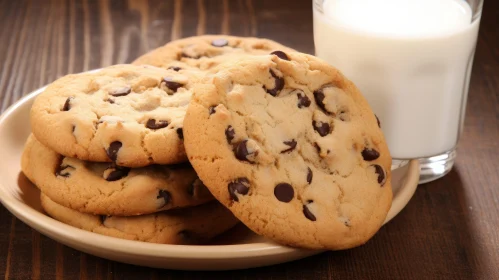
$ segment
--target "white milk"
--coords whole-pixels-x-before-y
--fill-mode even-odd
[[[316,55],[336,67],[357,85],[379,118],[393,158],[399,159],[425,157],[441,154],[454,148],[457,142],[464,115],[470,73],[479,25],[479,20],[472,21],[472,12],[468,4],[460,0],[325,0],[323,6],[324,15],[314,9],[314,35]]]

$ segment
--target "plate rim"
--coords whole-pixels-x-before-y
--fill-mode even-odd
[[[306,256],[318,254],[327,250],[315,250],[291,247],[271,242],[265,242],[224,245],[182,245],[150,243],[107,236],[83,230],[60,222],[45,214],[38,211],[16,199],[7,190],[2,180],[0,178],[0,202],[16,217],[37,231],[70,247],[75,248],[75,244],[82,244],[91,248],[127,255],[182,259],[201,259],[212,260],[272,256],[292,253]],[[410,160],[407,168],[405,181],[397,196],[392,200],[392,204],[383,225],[384,226],[403,210],[413,196],[419,182],[419,162],[415,160]],[[26,95],[7,108],[0,116],[0,129],[10,115],[23,105],[45,90],[48,86],[43,86]]]

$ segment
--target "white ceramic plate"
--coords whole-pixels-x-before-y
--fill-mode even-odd
[[[126,263],[145,266],[171,269],[192,270],[224,270],[248,268],[276,264],[291,261],[320,253],[323,251],[304,250],[279,245],[253,233],[244,226],[240,225],[214,240],[211,245],[197,246],[155,244],[119,239],[85,231],[59,222],[45,215],[40,205],[38,189],[28,181],[20,171],[20,160],[24,143],[30,133],[29,112],[35,96],[45,89],[41,88],[23,98],[7,110],[0,118],[0,200],[6,208],[22,221],[43,234],[68,246],[84,252],[104,258]],[[392,183],[394,194],[392,205],[385,222],[389,221],[403,209],[415,192],[418,183],[419,173],[419,166],[417,161],[411,161],[410,164],[393,172]]]

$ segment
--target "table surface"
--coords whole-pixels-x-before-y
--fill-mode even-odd
[[[486,1],[472,74],[464,130],[458,149],[457,165],[447,176],[434,182],[419,186],[413,198],[404,210],[365,245],[351,250],[326,253],[286,264],[247,270],[223,272],[192,272],[160,270],[117,263],[82,253],[60,244],[36,232],[10,214],[4,207],[0,205],[0,277],[7,279],[178,279],[232,278],[237,279],[337,279],[345,278],[368,279],[499,279],[499,31],[496,21],[499,16],[499,1]],[[136,57],[171,40],[196,34],[217,33],[271,38],[306,53],[314,53],[311,1],[206,0],[134,1],[53,0],[14,1],[2,0],[0,4],[0,62],[0,112],[24,95],[64,75],[114,64],[131,62]]]

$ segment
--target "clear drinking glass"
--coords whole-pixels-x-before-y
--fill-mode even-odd
[[[379,119],[393,159],[393,168],[402,165],[410,159],[419,159],[421,167],[420,184],[432,181],[445,175],[452,169],[456,155],[456,148],[462,128],[465,112],[470,77],[482,10],[484,0],[313,0],[314,38],[316,55],[337,68],[358,86]]]

